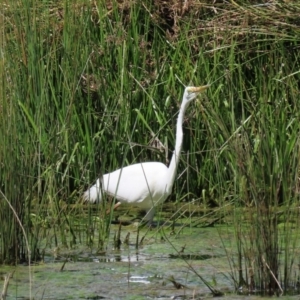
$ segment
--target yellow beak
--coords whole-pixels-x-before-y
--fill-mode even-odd
[[[190,87],[188,90],[189,92],[198,93],[203,91],[210,87],[210,85],[203,85],[205,86],[194,87]]]

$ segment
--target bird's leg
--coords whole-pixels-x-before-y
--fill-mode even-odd
[[[143,225],[141,226],[147,225],[149,227],[153,227],[154,223],[153,224],[153,220],[155,213],[155,208],[154,206],[148,210],[146,214],[141,223]]]

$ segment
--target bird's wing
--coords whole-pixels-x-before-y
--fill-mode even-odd
[[[166,174],[167,168],[164,164],[157,162],[149,162],[147,163],[137,164],[131,165],[107,174],[103,175],[103,190],[110,195],[116,197],[120,202],[134,203],[138,204],[142,202],[146,199],[161,197],[164,193],[165,188],[164,183],[165,183],[164,176]]]

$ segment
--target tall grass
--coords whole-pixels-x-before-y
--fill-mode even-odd
[[[294,44],[286,40],[294,37],[276,35],[268,37],[256,33],[257,40],[253,39],[251,45],[232,43],[228,57],[230,71],[226,76],[226,85],[220,85],[210,103],[206,103],[208,141],[211,149],[219,149],[209,156],[215,161],[215,165],[210,164],[208,173],[213,174],[210,183],[218,196],[223,195],[223,201],[231,203],[236,208],[233,217],[236,230],[238,257],[233,263],[233,277],[237,288],[243,288],[252,291],[263,290],[272,293],[295,288],[295,277],[298,271],[295,259],[299,236],[297,231],[299,219],[297,204],[299,200],[298,184],[299,162],[299,128],[298,73],[295,68],[299,60],[298,52],[294,50]]]
[[[2,94],[1,129],[2,144],[1,149],[1,188],[18,214],[26,229],[31,242],[33,259],[39,259],[41,242],[48,244],[53,241],[56,247],[59,240],[64,246],[71,246],[77,242],[69,215],[77,209],[70,206],[93,180],[103,173],[137,161],[154,160],[168,161],[173,152],[156,150],[156,146],[172,141],[166,148],[174,148],[173,119],[180,104],[179,97],[182,87],[172,73],[177,61],[172,61],[173,54],[178,55],[180,49],[170,52],[171,47],[159,32],[160,28],[151,18],[151,2],[144,6],[134,4],[122,7],[115,3],[92,3],[82,1],[44,4],[37,1],[6,3],[5,19],[6,23],[4,56],[5,70],[5,89]],[[9,209],[3,205],[0,210],[7,225],[2,227],[3,248],[2,261],[15,261],[26,260],[26,252],[22,248],[23,238]],[[105,239],[110,227],[100,225],[104,232],[100,239]],[[189,73],[180,80],[188,82],[195,76]],[[54,238],[47,238],[45,232],[51,227]],[[10,248],[14,249],[11,257],[4,252]],[[197,79],[197,83],[205,82],[205,78]],[[88,224],[87,233],[94,227]]]
[[[82,209],[79,198],[83,190],[101,174],[132,163],[150,160],[169,162],[175,142],[174,129],[184,84],[212,84],[207,96],[188,110],[184,124],[185,135],[182,158],[172,200],[197,200],[206,207],[230,205],[234,208],[233,222],[235,226],[240,259],[232,264],[239,271],[232,270],[237,287],[245,281],[248,287],[275,290],[279,287],[287,288],[291,281],[298,235],[290,224],[297,224],[299,151],[298,78],[299,58],[297,50],[300,38],[294,12],[300,12],[299,4],[256,5],[246,2],[241,6],[236,2],[222,6],[194,1],[189,7],[173,0],[168,4],[157,1],[127,2],[82,0],[57,2],[23,1],[5,3],[1,69],[4,79],[1,88],[0,111],[0,163],[1,167],[0,188],[16,211],[27,232],[32,249],[32,259],[39,259],[41,247],[63,245],[72,248],[78,239],[77,229],[84,227],[87,233],[85,241],[88,245],[98,239],[98,247],[104,249],[109,232],[111,215],[105,216],[106,207],[99,206],[96,213],[102,218],[91,218],[95,211]],[[16,262],[27,259],[22,233],[9,207],[1,200],[0,214],[3,221],[1,228],[0,262]],[[227,214],[227,210],[218,209],[221,214]]]

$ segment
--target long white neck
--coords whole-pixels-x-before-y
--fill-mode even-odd
[[[183,139],[183,135],[182,124],[184,119],[184,115],[187,108],[188,104],[187,102],[183,102],[180,109],[177,121],[176,132],[176,141],[175,148],[168,170],[168,174],[166,190],[167,193],[171,193],[172,189],[175,179],[177,169],[180,158],[181,151]]]

